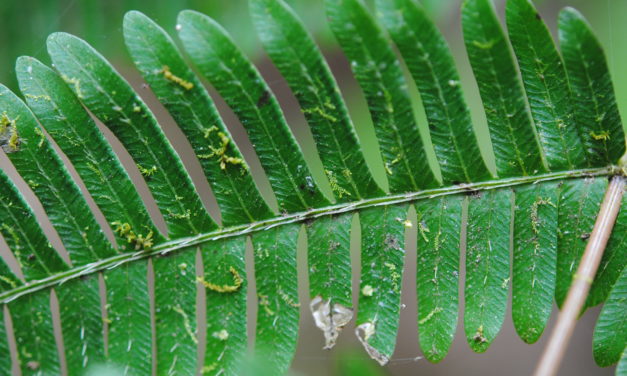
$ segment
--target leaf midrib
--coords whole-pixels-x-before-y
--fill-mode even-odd
[[[510,187],[556,180],[616,175],[621,173],[620,167],[611,165],[607,167],[562,171],[533,176],[524,176],[471,183],[380,197],[328,206],[276,217],[266,220],[243,225],[227,227],[210,232],[169,241],[160,244],[148,251],[139,251],[120,254],[61,272],[41,280],[31,281],[26,284],[0,294],[0,305],[5,304],[19,297],[81,277],[116,267],[123,264],[159,255],[163,255],[196,245],[219,239],[251,234],[279,226],[294,223],[300,223],[317,218],[362,210],[371,207],[399,204],[437,197]]]

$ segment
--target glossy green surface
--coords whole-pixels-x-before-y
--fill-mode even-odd
[[[98,275],[93,275],[79,281],[73,281],[55,288],[59,303],[61,327],[65,352],[65,358],[69,375],[83,375],[85,369],[103,363],[105,356],[105,351],[103,333],[103,322],[100,301]]]
[[[380,147],[362,151],[335,81],[311,36],[283,0],[251,0],[251,11],[263,45],[302,108],[320,155],[303,156],[270,89],[277,81],[265,82],[257,69],[216,22],[191,10],[181,13],[177,28],[192,61],[244,125],[276,196],[280,210],[274,214],[262,198],[235,144],[205,89],[165,31],[138,11],[127,14],[124,24],[125,39],[136,66],[190,143],[218,203],[217,224],[207,215],[192,181],[141,96],[150,92],[132,89],[107,61],[78,37],[54,33],[48,44],[58,74],[30,57],[19,58],[17,72],[29,108],[6,89],[0,90],[0,145],[36,194],[68,250],[73,265],[67,265],[47,241],[33,213],[40,204],[24,202],[30,193],[16,191],[21,182],[0,174],[0,232],[21,268],[12,271],[0,261],[0,305],[10,310],[14,333],[7,333],[0,319],[0,373],[11,366],[29,374],[59,374],[64,363],[72,376],[104,360],[128,375],[212,374],[219,375],[251,374],[261,364],[264,375],[286,374],[297,350],[300,312],[311,312],[330,349],[344,326],[354,329],[367,354],[383,365],[393,356],[399,327],[405,234],[417,235],[417,275],[417,283],[419,344],[428,361],[440,362],[450,349],[459,321],[459,279],[465,280],[464,332],[473,351],[485,352],[500,330],[506,310],[509,283],[513,286],[512,314],[515,327],[523,341],[535,342],[543,331],[554,303],[563,300],[580,258],[609,177],[621,171],[612,164],[625,148],[604,59],[584,20],[570,9],[561,14],[560,29],[565,65],[529,1],[508,1],[508,28],[522,75],[521,81],[507,41],[487,0],[466,0],[462,15],[465,42],[485,107],[499,178],[491,177],[479,151],[450,50],[424,10],[413,0],[375,1],[376,15],[360,0],[326,0],[329,23],[361,86]],[[615,284],[627,261],[624,245],[627,212],[621,209],[587,305],[602,303],[614,287],[601,318],[595,346],[599,362],[616,362],[620,356],[624,314],[621,283]],[[134,159],[168,225],[168,240],[157,233],[131,180],[90,116],[101,119]],[[91,211],[42,129],[47,131],[71,162],[115,236],[119,247],[115,250],[104,236]],[[415,79],[430,124],[420,131],[431,135],[442,183],[435,179],[420,138],[405,74]],[[360,287],[352,285],[351,231],[360,219]],[[298,298],[297,253],[307,240],[308,253],[299,258],[308,269],[310,300]],[[377,188],[365,161],[374,162],[382,156],[391,194]],[[336,201],[324,198],[305,163],[321,157],[323,185]],[[258,359],[246,361],[249,304],[256,304],[255,339],[250,349]],[[18,339],[18,364],[2,357],[7,337]],[[466,276],[460,276],[460,252],[465,238]],[[249,266],[243,259],[249,238],[253,249]],[[417,221],[407,220],[409,205],[415,205]],[[60,319],[51,320],[58,296]],[[249,291],[249,278],[254,278],[255,291]],[[392,40],[407,66],[396,56]],[[339,83],[350,90],[351,80]],[[514,256],[510,276],[510,247]],[[390,41],[377,20],[387,28]]]
[[[327,204],[327,200],[316,186],[299,147],[289,129],[283,114],[274,95],[253,64],[234,43],[226,31],[212,19],[197,12],[186,11],[179,13],[179,35],[186,51],[199,71],[216,89],[239,118],[247,132],[273,189],[281,211],[293,212]]]
[[[17,188],[4,172],[0,171],[0,184],[4,187],[0,191],[0,220],[2,224],[0,232],[12,252],[24,277],[28,281],[38,279],[67,269],[68,267],[57,252],[52,248],[36,220],[35,215]],[[22,285],[22,281],[16,276],[2,258],[0,264],[0,290],[5,291]]]
[[[366,98],[378,141],[390,191],[396,193],[415,191],[421,188],[437,186],[438,184],[428,164],[422,141],[414,118],[405,80],[399,62],[384,36],[382,31],[360,0],[326,0],[325,4],[329,25],[344,53],[350,62],[351,69]]]
[[[463,196],[449,196],[416,203],[418,237],[417,238],[417,273],[416,277],[418,305],[418,318],[419,344],[427,360],[434,362],[440,362],[445,357],[452,343],[457,326],[458,314],[458,293],[460,258],[460,240],[462,221],[462,210]]]
[[[561,306],[566,298],[571,282],[577,271],[578,266],[594,224],[607,184],[607,180],[602,178],[574,180],[565,181],[559,189],[558,221],[559,225],[558,232],[557,267],[555,298],[557,305]]]
[[[490,191],[470,196],[469,200],[466,253],[466,268],[464,325],[467,341],[472,349],[477,352],[485,352],[500,330],[504,320],[510,283],[510,235],[512,200],[512,191],[508,189],[494,191]]]
[[[136,234],[146,236],[152,231],[153,238],[159,240],[161,236],[152,223],[135,187],[111,147],[76,97],[58,74],[35,59],[25,57],[18,60],[16,69],[21,90],[25,97],[27,103],[43,127],[71,162],[92,197],[115,232],[119,250],[133,249],[137,244],[128,241],[127,237],[119,231],[114,230],[127,223]]]
[[[282,375],[287,371],[295,353],[298,336],[299,312],[300,304],[298,298],[296,260],[297,243],[300,227],[297,223],[274,228],[255,234],[252,239],[254,250],[254,258],[258,305],[255,347],[255,355],[265,362],[267,374]]]
[[[627,309],[627,269],[625,267],[613,288],[601,312],[594,331],[593,342],[593,352],[594,358],[597,364],[604,367],[617,363],[620,359],[627,344],[627,323],[624,319],[624,314]],[[617,368],[617,375],[620,374]]]
[[[196,255],[193,249],[187,249],[177,253],[153,258],[153,267],[155,279],[154,291],[155,299],[155,319],[156,347],[157,375],[195,375],[197,363],[197,347],[196,298],[196,272],[195,263]]]
[[[106,125],[121,142],[132,157],[148,186],[166,221],[169,237],[173,238],[195,234],[215,229],[216,225],[206,211],[180,159],[164,135],[151,111],[130,85],[100,54],[84,41],[74,36],[63,33],[54,33],[47,39],[48,51],[56,68],[68,85],[85,106],[101,121]]]
[[[398,48],[417,87],[428,119],[431,138],[440,167],[444,183],[479,181],[489,179],[491,176],[482,158],[473,128],[469,110],[463,97],[459,77],[450,51],[446,42],[424,10],[412,0],[380,0],[376,2],[378,11],[382,14],[381,18]]]
[[[146,16],[138,12],[130,12],[125,16],[124,27],[125,41],[137,67],[161,103],[166,107],[189,141],[199,161],[215,195],[221,212],[223,226],[235,225],[268,218],[273,214],[257,190],[247,165],[237,147],[234,143],[212,100],[203,85],[183,59],[174,42],[164,30]]]
[[[616,368],[616,376],[623,376],[627,375],[627,347],[623,352],[619,362]]]
[[[614,228],[607,245],[589,293],[587,302],[587,306],[595,306],[605,301],[612,287],[617,280],[621,272],[627,263],[627,252],[624,251],[627,244],[627,205],[627,196],[623,196],[622,204]]]
[[[512,316],[515,329],[522,340],[528,343],[535,343],[543,332],[552,309],[556,280],[557,245],[558,241],[558,184],[552,182],[523,187],[514,190],[515,196],[514,221],[514,240],[512,278]]]
[[[250,2],[252,17],[264,47],[295,95],[308,122],[327,177],[337,201],[341,202],[352,201],[379,195],[383,193],[374,180],[366,163],[352,123],[336,82],[322,54],[298,17],[282,0],[254,0]]]
[[[462,14],[462,24],[466,49],[480,93],[486,116],[495,157],[497,172],[500,177],[523,175],[533,175],[544,171],[542,156],[528,109],[522,85],[509,43],[501,27],[491,0],[468,0],[463,3]]]
[[[147,278],[147,261],[142,261],[131,264],[122,265],[105,273],[104,277],[107,294],[106,295],[107,309],[106,318],[108,325],[108,342],[107,355],[110,362],[122,368],[129,374],[146,375],[151,374],[153,357],[151,320]]]
[[[599,42],[592,32],[590,26],[579,12],[571,8],[566,8],[559,13],[559,41],[572,94],[575,118],[578,124],[588,159],[592,165],[605,165],[609,163],[616,163],[625,152],[624,132],[614,93],[614,89],[604,53]]]
[[[340,304],[348,308],[352,308],[352,274],[350,252],[350,233],[353,216],[351,213],[336,216],[323,218],[306,225],[307,231],[309,278],[309,292],[312,299],[319,296],[324,300],[329,300],[333,303]]]
[[[7,374],[9,374],[11,370],[11,362],[9,349],[9,345],[7,335],[7,328],[6,328],[4,315],[5,305],[0,306],[0,372]]]
[[[247,280],[245,272],[244,254],[246,245],[246,237],[236,237],[231,239],[226,239],[207,244],[202,247],[202,256],[204,267],[202,280],[220,286],[227,286],[231,287],[230,291],[216,291],[220,289],[205,288],[206,300],[207,323],[206,336],[206,349],[203,358],[203,372],[210,375],[238,375],[242,366],[243,360],[242,354],[246,353],[247,345],[247,319],[246,315],[247,305]]]
[[[52,316],[50,309],[50,291],[44,290],[21,298],[10,304],[9,309],[13,323],[22,323],[22,325],[14,325],[14,332],[21,372],[23,376],[48,375],[60,375],[60,362],[53,331]]]
[[[577,120],[574,115],[572,98],[564,65],[546,25],[529,0],[508,0],[506,7],[507,30],[517,59],[536,130],[550,170],[570,169],[589,165],[582,142],[583,130],[577,126]]]
[[[5,88],[0,88],[0,107],[5,108],[2,114],[12,121],[11,125],[5,128],[3,133],[11,135],[6,142],[4,149],[12,163],[39,199],[47,215],[60,237],[74,265],[83,265],[115,254],[112,246],[106,238],[78,187],[39,127],[37,120],[33,114],[19,98]],[[55,261],[51,261],[53,268],[58,268]],[[13,136],[14,142],[10,141]]]
[[[370,355],[382,364],[386,363],[391,357],[394,351],[399,323],[402,275],[404,266],[405,250],[405,230],[409,224],[407,220],[407,205],[395,205],[361,211],[359,216],[361,227],[361,278],[359,288],[358,312],[356,320],[357,329],[356,334]]]

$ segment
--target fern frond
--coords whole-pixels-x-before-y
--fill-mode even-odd
[[[8,175],[0,171],[0,231],[18,267],[0,259],[0,373],[8,374],[14,365],[23,375],[58,374],[63,363],[69,375],[80,375],[97,364],[108,363],[129,374],[179,374],[237,375],[245,364],[249,283],[245,254],[251,244],[257,309],[255,352],[271,376],[286,373],[296,350],[301,304],[308,305],[329,349],[354,316],[353,295],[357,293],[356,335],[368,354],[384,366],[393,355],[398,327],[408,233],[417,234],[417,283],[419,344],[429,362],[444,360],[456,333],[459,311],[460,252],[466,250],[464,328],[469,346],[476,352],[486,352],[503,325],[510,285],[513,291],[512,316],[518,334],[527,343],[538,341],[544,330],[555,300],[561,306],[579,264],[610,176],[625,175],[625,137],[603,51],[582,15],[568,8],[559,15],[559,51],[540,16],[528,0],[509,0],[506,9],[508,32],[506,36],[489,0],[466,0],[461,10],[464,40],[486,113],[496,169],[491,172],[479,146],[452,55],[441,33],[415,0],[376,0],[373,14],[361,0],[325,0],[328,22],[366,99],[380,150],[363,150],[335,80],[318,47],[293,10],[282,0],[250,0],[251,16],[265,49],[293,92],[310,127],[325,175],[316,181],[272,91],[255,66],[217,22],[195,11],[180,12],[177,27],[184,51],[197,70],[191,68],[168,33],[147,16],[133,10],[124,17],[124,38],[136,67],[189,142],[216,199],[220,213],[211,217],[179,156],[141,96],[94,48],[76,36],[57,32],[47,39],[54,70],[31,57],[18,58],[16,72],[24,100],[0,85],[0,144],[18,173],[36,194],[67,253],[52,248],[31,208]],[[586,304],[590,307],[606,301],[594,335],[594,357],[601,367],[625,358],[624,305],[627,213],[625,199]],[[242,123],[272,188],[277,205],[264,196],[203,83],[201,76],[218,92]],[[296,249],[306,237],[310,301],[299,301]],[[404,66],[417,87],[428,119],[426,138],[414,117]],[[103,123],[131,155],[136,167],[124,166],[91,116]],[[361,234],[361,280],[353,290],[350,249],[354,231]],[[366,155],[382,159],[389,193],[378,185],[366,162]],[[145,207],[153,199],[168,227],[162,235]],[[141,197],[129,175],[140,173],[152,197]],[[432,147],[438,164],[430,165],[426,154]],[[206,304],[206,317],[198,317],[198,301]],[[17,364],[11,365],[9,348],[15,348]],[[60,321],[61,334],[54,333],[55,319]],[[106,226],[99,226],[96,217],[105,217]],[[333,197],[322,194],[327,183]]]

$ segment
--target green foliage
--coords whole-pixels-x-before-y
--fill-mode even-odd
[[[551,313],[556,279],[558,213],[557,200],[558,186],[554,181],[515,189],[513,269],[512,286],[512,316],[517,333],[526,343],[533,343],[538,340]]]
[[[541,152],[537,142],[518,72],[514,63],[511,49],[490,2],[484,1],[464,1],[462,12],[462,23],[466,48],[484,106],[493,147],[497,163],[497,172],[499,176],[534,175],[545,171]]]
[[[356,334],[369,356],[386,365],[395,350],[407,232],[417,232],[417,282],[419,343],[428,361],[438,362],[445,358],[457,330],[461,252],[466,251],[464,328],[469,346],[476,352],[486,351],[502,327],[511,284],[513,324],[524,342],[535,343],[544,330],[554,302],[562,303],[581,257],[609,176],[626,173],[619,160],[625,152],[625,140],[609,73],[599,44],[580,13],[564,9],[559,18],[560,54],[540,16],[527,0],[507,1],[508,40],[488,0],[465,0],[462,12],[464,40],[484,105],[496,162],[496,176],[492,176],[481,154],[452,55],[439,31],[416,0],[376,0],[374,13],[360,0],[325,0],[329,24],[366,98],[380,150],[363,150],[337,85],[321,52],[293,10],[281,0],[249,0],[253,22],[265,49],[293,92],[310,127],[324,170],[323,182],[315,181],[274,95],[255,66],[217,22],[195,11],[180,12],[177,27],[183,48],[200,75],[213,86],[238,117],[254,147],[278,203],[276,212],[258,191],[256,181],[201,80],[186,62],[173,39],[151,19],[135,10],[124,17],[124,39],[137,68],[188,140],[220,207],[220,221],[211,218],[185,168],[150,109],[128,82],[87,42],[66,33],[51,34],[47,46],[55,69],[27,56],[17,60],[17,77],[25,102],[0,85],[0,146],[36,195],[69,254],[68,261],[49,244],[23,195],[6,175],[0,172],[0,231],[20,267],[16,271],[0,260],[0,374],[10,373],[9,338],[15,338],[17,365],[24,375],[57,375],[64,358],[69,375],[106,373],[176,375],[237,375],[261,367],[264,375],[286,374],[297,346],[300,304],[308,304],[329,349],[353,316],[353,294],[358,294]],[[586,305],[605,304],[594,335],[594,357],[601,366],[612,365],[625,355],[625,283],[627,211],[623,205]],[[91,116],[103,123],[129,152],[168,226],[165,236],[156,229],[128,173]],[[249,280],[243,255],[251,240],[257,310],[254,363],[246,359]],[[402,61],[416,85],[425,108],[431,144],[422,140],[414,115]],[[67,157],[116,238],[111,242],[54,148],[52,140]],[[306,235],[310,301],[299,303],[296,260],[297,243]],[[361,280],[353,292],[350,247],[357,225],[361,235]],[[370,171],[365,153],[382,159],[390,193],[378,186]],[[58,299],[61,336],[54,332],[51,299]],[[427,150],[434,148],[439,174],[427,162]],[[4,315],[10,315],[14,333],[7,333]],[[200,300],[206,303],[206,317],[198,316]],[[323,195],[322,185],[330,185],[333,198]]]
[[[625,339],[627,336],[627,325],[624,316],[625,304],[627,304],[627,268],[625,268],[613,288],[600,314],[595,330],[593,340],[593,352],[595,360],[600,366],[608,366],[618,362],[625,348]]]
[[[443,359],[452,343],[457,324],[458,302],[459,260],[463,197],[458,195],[423,201],[416,204],[418,233],[417,278],[418,317],[419,341],[426,358],[433,362],[437,362]]]
[[[466,263],[466,272],[464,326],[468,342],[472,349],[478,352],[486,351],[492,340],[496,337],[504,319],[510,282],[509,232],[512,220],[511,211],[513,191],[507,190],[496,190],[470,197],[468,207],[468,219]]]

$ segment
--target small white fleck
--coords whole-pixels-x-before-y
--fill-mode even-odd
[[[182,25],[181,24],[177,24],[175,27],[176,30],[179,31],[182,29]]]
[[[27,73],[31,74],[32,72],[32,66],[28,66],[27,69]]]

